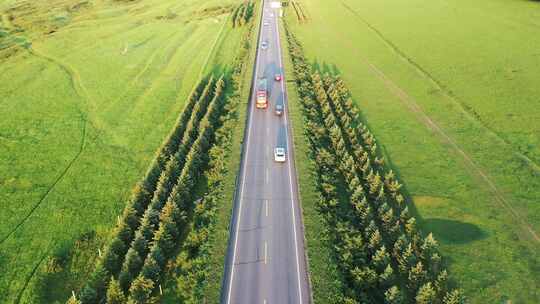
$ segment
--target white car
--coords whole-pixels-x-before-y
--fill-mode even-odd
[[[261,44],[261,49],[264,50],[268,48],[268,43],[265,41],[264,40]]]
[[[286,161],[286,157],[285,148],[281,147],[276,147],[274,153],[274,158],[275,162],[284,162]]]
[[[269,22],[268,21],[264,21],[263,25],[266,26],[270,25],[269,24]]]

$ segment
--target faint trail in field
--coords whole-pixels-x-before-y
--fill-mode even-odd
[[[109,112],[121,99],[125,99],[129,91],[132,90],[135,85],[139,82],[141,77],[148,72],[149,68],[153,65],[155,60],[163,49],[164,48],[156,48],[148,58],[143,64],[144,65],[126,87],[126,89],[120,94],[118,98],[108,104],[103,110],[104,114],[105,113]],[[170,35],[166,36],[166,41],[171,40],[171,37],[174,37],[177,33],[174,32]],[[145,91],[146,91],[150,88],[146,88]],[[168,48],[169,46],[165,47]]]
[[[394,52],[404,61],[411,65],[419,75],[426,79],[445,97],[460,109],[460,110],[469,120],[478,124],[486,130],[488,134],[489,134],[501,143],[510,147],[514,154],[525,162],[533,171],[540,172],[540,165],[521,152],[513,149],[513,145],[483,122],[483,121],[472,114],[466,109],[466,105],[462,102],[439,81],[434,76],[413,60],[407,55],[390,40],[385,37],[382,33],[342,0],[340,0],[343,6],[353,14],[365,25]]]
[[[147,72],[150,67],[154,63],[155,59],[159,53],[162,49],[158,48],[156,48],[156,49],[145,63],[145,65],[134,78],[132,82],[131,81],[131,85],[133,85],[138,82],[141,77]],[[176,32],[174,32],[170,35],[165,39],[168,40],[175,36]],[[166,48],[175,43],[177,41],[172,41]],[[182,43],[179,44],[182,45]]]
[[[423,111],[414,98],[411,97],[402,89],[366,58],[360,55],[360,59],[369,69],[387,88],[393,94],[412,112],[416,115],[419,120],[429,129],[438,134],[444,142],[451,146],[465,160],[464,165],[484,181],[498,204],[509,212],[525,231],[529,233],[534,241],[540,244],[540,238],[536,232],[532,227],[511,205],[504,197],[500,191],[487,175],[457,143]],[[351,50],[356,48],[345,37],[342,41],[346,42]]]
[[[81,112],[82,130],[82,134],[79,149],[76,154],[71,160],[61,173],[55,180],[52,184],[41,197],[38,201],[26,215],[7,235],[0,240],[0,244],[4,243],[10,236],[14,233],[24,224],[47,197],[49,194],[55,187],[63,178],[82,153],[85,147],[86,139],[86,131],[87,123],[82,113]]]
[[[83,99],[86,103],[87,108],[82,112],[86,112],[87,116],[91,114],[90,110],[95,110],[95,102],[91,98],[88,93],[87,88],[83,84],[81,80],[80,74],[78,71],[67,64],[53,57],[39,51],[32,47],[28,49],[30,53],[35,56],[41,58],[50,62],[57,66],[62,70],[70,77],[71,85],[77,95]]]
[[[17,295],[17,297],[14,302],[16,304],[20,303],[22,297],[32,278],[33,278],[39,267],[46,258],[48,255],[49,250],[46,250],[42,257],[41,258],[36,264],[33,268],[29,275],[25,280],[25,282],[23,286],[19,291]]]
[[[487,185],[494,196],[496,201],[504,208],[508,210],[512,215],[521,225],[524,229],[530,233],[532,237],[536,242],[540,242],[540,238],[529,223],[519,215],[519,214],[503,196],[502,194],[496,186],[482,169],[476,165],[470,156],[460,148],[456,142],[449,136],[420,108],[415,100],[399,87],[380,70],[366,59],[363,59],[363,61],[370,69],[387,87],[394,95],[398,97],[411,111],[415,113],[420,120],[430,129],[439,134],[445,142],[452,146],[456,152],[462,156],[465,161],[465,165],[472,171],[482,178],[482,179]]]
[[[95,46],[95,41],[101,41],[103,44],[106,39],[121,35],[124,36],[128,36],[128,33],[132,31],[139,30],[137,29],[143,25],[135,24],[133,26],[127,29],[123,29],[119,32],[114,31],[114,32],[97,35],[91,39],[88,39],[88,41],[75,41],[72,39],[65,38],[72,45],[69,50],[73,53],[78,51],[82,49],[86,49],[91,48]],[[72,26],[62,28],[62,32],[75,31],[85,27],[81,26],[84,21],[80,21],[74,25],[76,25],[81,27]],[[148,39],[142,42],[143,45],[147,41],[154,39],[154,35]],[[142,44],[138,43],[140,45]]]
[[[32,208],[7,235],[0,240],[0,244],[3,243],[26,222],[52,191],[55,187],[63,178],[69,170],[78,159],[84,150],[86,141],[86,130],[88,122],[87,120],[89,113],[85,113],[81,110],[79,110],[82,123],[82,134],[79,149],[75,156],[70,161],[53,183],[33,206]],[[53,57],[49,56],[37,51],[33,48],[29,48],[30,54],[50,62],[57,66],[68,75],[73,89],[77,95],[86,101],[86,105],[89,106],[93,103],[88,95],[86,88],[82,85],[79,73],[74,69]]]
[[[167,70],[173,60],[174,56],[177,54],[179,49],[183,47],[185,42],[188,41],[194,32],[195,31],[187,33],[187,36],[183,33],[181,41],[172,40],[170,44],[165,48],[166,52],[164,60],[162,65],[163,67],[160,71],[154,78],[150,85],[145,89],[143,93],[136,97],[131,110],[133,110],[143,99],[147,97],[155,90],[156,86],[156,82],[158,82],[162,79],[159,78],[165,73],[167,73]]]

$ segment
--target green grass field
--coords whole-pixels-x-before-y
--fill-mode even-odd
[[[308,20],[298,23],[296,14],[292,8],[287,11],[287,20],[302,43],[309,58],[325,69],[336,70],[342,75],[392,165],[396,170],[415,209],[424,232],[434,232],[456,284],[463,289],[472,303],[540,303],[540,204],[540,98],[540,51],[540,3],[533,1],[482,0],[478,1],[405,1],[301,0],[300,4]]]
[[[93,246],[74,246],[81,251],[71,254],[77,257],[92,260],[114,224],[134,184],[141,178],[156,150],[168,133],[182,108],[184,100],[202,73],[227,64],[234,56],[241,32],[234,32],[228,22],[228,7],[239,1],[197,1],[193,0],[171,1],[144,0],[140,1],[68,0],[40,1],[9,0],[0,2],[0,150],[0,273],[0,302],[25,302],[32,281],[45,266],[41,264],[52,253],[71,249],[76,241],[88,232],[97,232]],[[84,262],[73,260],[73,267],[86,267]]]

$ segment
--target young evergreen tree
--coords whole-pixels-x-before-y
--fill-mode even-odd
[[[132,286],[130,288],[129,292],[130,294],[129,299],[132,303],[139,304],[144,304],[148,303],[151,297],[151,294],[154,287],[154,283],[153,281],[142,276],[138,276],[133,282]]]
[[[88,285],[81,290],[79,297],[80,302],[83,304],[98,304],[99,302],[97,291],[92,287]]]
[[[175,239],[173,235],[166,229],[166,225],[160,225],[160,227],[154,236],[154,244],[162,249],[165,255],[169,256],[172,252],[175,246]]]
[[[393,286],[386,290],[384,294],[385,304],[403,304],[405,303],[405,299],[399,288],[397,286]]]
[[[96,292],[99,299],[104,295],[107,288],[108,281],[109,281],[110,273],[101,261],[97,263],[96,267],[92,273],[89,278],[88,283]]]
[[[391,265],[387,263],[387,265],[383,272],[379,275],[379,279],[380,285],[386,288],[387,288],[395,284],[395,277],[394,271]]]
[[[459,290],[454,290],[450,292],[449,292],[444,296],[443,300],[443,304],[462,304],[466,303],[464,296],[463,296]]]
[[[136,232],[134,240],[132,242],[130,251],[132,249],[136,251],[138,253],[143,253],[147,250],[148,246],[148,242],[144,237],[141,230],[140,232],[140,230]]]
[[[420,260],[415,266],[410,269],[408,277],[408,281],[407,284],[410,290],[416,290],[420,287],[419,286],[423,285],[427,278],[427,273],[424,268],[424,266]],[[432,287],[431,284],[430,287]]]
[[[126,302],[126,297],[123,292],[118,281],[113,278],[112,278],[109,284],[106,297],[107,304],[125,304]]]
[[[157,281],[161,273],[161,268],[160,266],[153,257],[149,256],[146,260],[144,265],[141,271],[142,276],[146,278],[150,279],[153,281]]]
[[[378,276],[375,270],[372,269],[367,266],[361,267],[362,268],[357,267],[350,271],[351,275],[355,288],[355,292],[359,294],[376,287],[376,285],[378,280]]]
[[[132,273],[137,273],[140,269],[142,266],[143,262],[141,258],[137,252],[134,248],[130,248],[127,253],[126,256],[124,264],[125,271]]]
[[[415,298],[417,304],[431,304],[435,303],[436,299],[436,293],[431,283],[432,282],[427,282],[419,288]]]
[[[121,221],[126,223],[129,228],[130,228],[130,232],[132,232],[136,230],[139,224],[139,218],[137,214],[136,215],[136,210],[131,206],[128,205],[124,210],[122,216]],[[131,237],[130,235],[129,240]]]
[[[127,291],[133,280],[137,275],[143,266],[143,262],[137,251],[132,247],[128,251],[118,278],[119,283],[122,288],[122,290]]]

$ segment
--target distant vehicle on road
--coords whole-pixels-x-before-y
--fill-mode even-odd
[[[256,101],[256,107],[265,109],[268,105],[268,92],[267,79],[265,78],[260,78],[257,84]]]
[[[281,74],[276,74],[274,78],[276,82],[277,81],[281,81],[282,79],[282,78]]]
[[[265,50],[266,49],[268,48],[268,43],[265,41],[264,40],[261,44],[261,49]]]
[[[275,106],[275,114],[279,116],[281,116],[283,114],[283,110],[284,108],[282,103],[277,103]]]
[[[270,25],[269,24],[269,22],[268,21],[264,21],[263,25],[266,26]]]
[[[276,147],[274,153],[274,158],[275,162],[285,162],[286,160],[285,148],[281,147]]]

